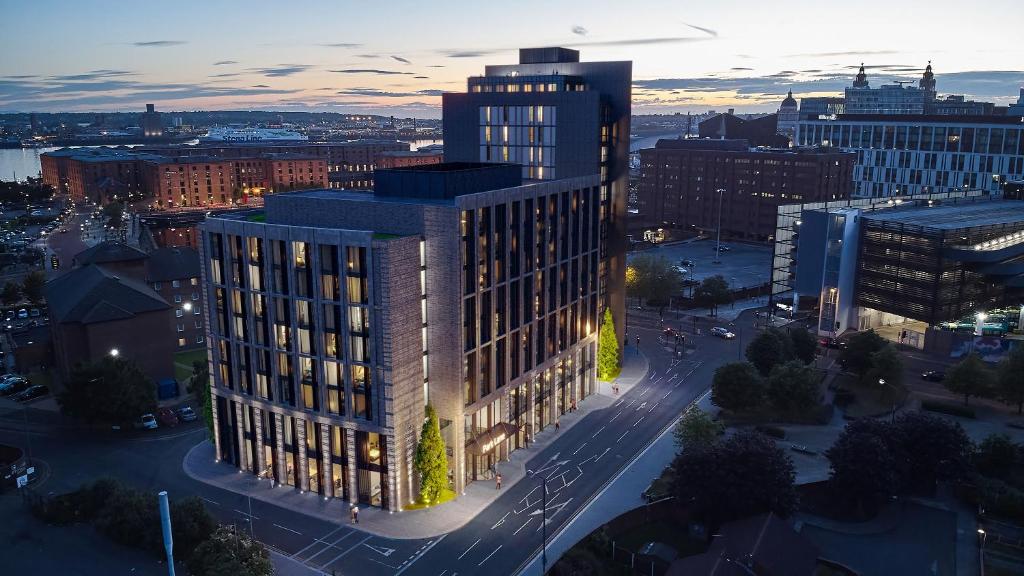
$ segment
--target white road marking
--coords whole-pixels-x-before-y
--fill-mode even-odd
[[[506,513],[498,522],[493,525],[491,529],[493,530],[504,523],[505,520],[510,513]]]
[[[482,540],[478,539],[458,557],[458,560],[461,560],[466,554],[481,541]]]
[[[237,509],[234,509],[234,511],[248,518],[259,520],[259,517],[246,513]]]
[[[585,445],[586,447],[587,442],[585,442],[579,446],[573,453],[573,455],[576,455]]]
[[[638,411],[646,407],[647,403],[648,402],[643,402],[634,410],[637,411]]]
[[[595,437],[602,432],[605,428],[605,426],[602,426],[599,430],[592,435],[592,438],[597,438]]]
[[[274,523],[273,525],[278,528],[291,532],[298,535],[302,535],[301,533],[297,531],[287,527]]]
[[[625,431],[616,441],[616,443],[621,442],[622,438],[627,434],[628,434],[628,431]]]
[[[533,517],[531,515],[523,525],[516,530],[514,531],[514,535],[516,535],[532,521]]]
[[[662,399],[666,399],[671,393],[671,390],[669,390],[666,394],[662,396]]]
[[[398,576],[407,569],[414,563],[421,558],[434,546],[446,537],[447,533],[430,542],[423,548],[420,551],[415,557],[406,563],[403,564],[402,568],[395,573],[395,576]],[[457,573],[453,573],[452,576],[457,576]],[[443,575],[447,570],[441,574]]]
[[[341,530],[345,528],[344,526],[339,526],[321,537],[315,540],[304,548],[293,554],[290,556],[293,558],[312,547],[319,543],[327,544],[326,539]]]
[[[309,557],[305,559],[305,563],[309,563],[312,559],[329,550],[336,549],[342,549],[337,546],[341,541],[354,534],[358,534],[362,533],[355,530],[352,530],[336,540],[330,543],[322,540],[321,542],[328,545],[324,549]]]
[[[502,548],[502,545],[500,545],[478,564],[478,566],[481,566],[496,553]]]
[[[606,448],[601,454],[594,459],[594,462],[596,462],[602,457],[610,451],[610,448]]]
[[[655,402],[655,403],[648,411],[648,413],[650,413],[657,407],[660,402],[659,400],[659,402]]]
[[[333,558],[329,561],[321,565],[321,570],[322,569],[332,564],[336,561],[350,553],[356,549],[361,545],[373,537],[372,535],[368,535],[368,536],[350,548],[342,552],[337,556]]]
[[[219,503],[204,497],[202,497],[203,500],[210,503],[215,505],[220,506],[220,504]]]
[[[609,422],[613,422],[622,412],[622,410],[620,410],[617,414],[610,419]]]
[[[362,544],[362,545],[386,557],[388,557],[395,552],[395,549],[389,549],[391,548],[373,546],[368,544]]]
[[[644,418],[644,416],[641,416],[632,426],[632,428],[635,428]]]

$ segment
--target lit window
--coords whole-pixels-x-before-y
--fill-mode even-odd
[[[180,286],[180,281],[178,280],[173,280],[172,283],[172,287],[175,288],[179,288]]]
[[[183,316],[183,310],[179,308],[175,310],[175,316],[179,318]]]

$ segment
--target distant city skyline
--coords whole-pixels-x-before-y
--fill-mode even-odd
[[[739,112],[773,112],[790,88],[796,97],[837,94],[847,87],[861,62],[865,62],[872,86],[897,79],[916,80],[931,59],[940,91],[1005,104],[1015,100],[1024,81],[1024,49],[999,24],[1024,20],[1024,6],[1013,0],[989,0],[966,11],[949,0],[931,2],[927,11],[913,0],[864,0],[853,15],[842,2],[827,10],[820,2],[798,0],[772,5],[731,0],[690,7],[666,0],[655,0],[627,5],[603,0],[589,2],[439,3],[390,2],[365,10],[346,3],[310,1],[240,4],[217,0],[135,5],[110,0],[73,2],[0,0],[0,11],[6,23],[0,54],[0,112],[139,111],[150,101],[161,110],[238,110],[331,111],[439,118],[441,92],[465,90],[465,76],[481,74],[485,64],[514,63],[518,47],[565,46],[581,49],[583,60],[630,60],[634,61],[633,113],[668,113],[734,108]]]

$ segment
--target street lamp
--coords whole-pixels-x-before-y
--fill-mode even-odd
[[[541,475],[542,499],[542,574],[547,574],[546,542],[546,504],[547,496],[546,479]],[[529,475],[537,474],[531,470],[526,470]]]
[[[878,382],[879,382],[880,387],[890,386],[893,390],[894,395],[892,401],[891,422],[894,423],[895,422],[896,402],[896,387],[890,384],[888,384],[884,378],[879,378]]]
[[[722,205],[722,201],[725,190],[726,189],[720,188],[716,190],[719,194],[718,211],[718,223],[716,233],[716,242],[715,259],[712,263],[719,264],[720,262],[720,247],[721,227]]]
[[[193,306],[191,302],[187,302],[183,304],[183,309],[186,311],[191,311],[193,307]]]
[[[977,531],[979,538],[981,542],[981,547],[983,551],[984,549],[987,535],[986,531],[982,528],[978,528]]]
[[[112,348],[109,353],[111,357],[115,358],[119,356],[119,349],[115,348]]]

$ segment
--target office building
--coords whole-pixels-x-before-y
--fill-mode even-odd
[[[789,91],[786,97],[781,104],[777,114],[777,133],[787,137],[791,142],[795,137],[799,117],[799,107],[797,101],[793,98],[792,91]]]
[[[154,104],[146,104],[146,112],[142,114],[140,123],[143,137],[148,138],[158,138],[164,136],[162,117],[161,113],[157,112]]]
[[[1021,88],[1017,102],[1008,107],[1007,114],[1009,116],[1013,116],[1024,117],[1024,88]]]
[[[797,148],[769,149],[751,148],[746,140],[690,140],[660,140],[653,149],[640,150],[641,168],[637,197],[639,213],[654,227],[687,236],[696,233],[713,234],[721,223],[723,237],[770,242],[775,232],[777,209],[780,204],[848,199],[852,184],[853,155],[828,148]]]
[[[378,171],[375,193],[316,189],[267,196],[265,211],[210,216],[201,226],[205,299],[211,313],[209,331],[218,456],[249,472],[319,495],[399,510],[414,499],[418,488],[411,461],[428,402],[438,411],[453,487],[459,492],[595,391],[596,330],[603,299],[599,296],[601,179],[598,175],[523,182],[521,166],[508,164],[452,163]]]
[[[469,77],[466,93],[446,93],[442,96],[445,161],[450,162],[510,162],[522,165],[523,178],[543,180],[580,177],[598,174],[601,179],[601,226],[602,258],[609,266],[601,272],[601,288],[607,290],[605,304],[611,306],[619,336],[624,333],[625,289],[626,206],[628,193],[631,86],[631,62],[580,62],[578,51],[562,48],[520,49],[518,64],[486,66],[483,76]]]

